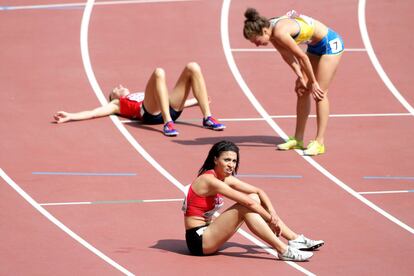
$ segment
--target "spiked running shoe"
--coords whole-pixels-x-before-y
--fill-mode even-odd
[[[322,240],[312,240],[308,238],[307,238],[303,235],[299,235],[299,237],[294,240],[290,240],[288,243],[289,246],[299,250],[306,251],[313,251],[324,245],[324,241]]]
[[[289,138],[285,143],[279,144],[277,145],[277,149],[280,150],[300,149],[303,149],[303,141],[297,140],[296,141],[295,137],[289,137]]]
[[[303,151],[304,155],[310,156],[314,156],[319,155],[325,153],[325,146],[322,144],[321,144],[315,140],[312,140],[308,145],[306,150]]]
[[[208,118],[203,119],[203,127],[206,128],[218,131],[223,130],[225,127],[225,125],[219,122],[211,116],[206,117]]]
[[[313,253],[311,252],[301,251],[297,249],[290,246],[288,246],[286,252],[282,253],[284,254],[278,253],[279,260],[280,259],[284,261],[292,261],[299,262],[306,261],[312,257],[313,255]]]
[[[167,122],[164,126],[163,129],[163,131],[164,135],[169,136],[177,136],[179,134],[177,130],[175,128],[174,122],[172,121]]]

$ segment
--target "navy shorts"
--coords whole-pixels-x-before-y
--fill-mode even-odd
[[[146,124],[162,124],[164,123],[161,112],[160,114],[154,115],[150,114],[145,108],[144,104],[142,104],[143,113],[142,118],[142,122]],[[172,120],[174,121],[178,119],[182,112],[183,111],[178,111],[174,110],[170,105],[169,109]]]
[[[205,225],[186,230],[186,234],[185,234],[187,246],[191,254],[197,256],[204,256],[202,245],[202,236],[204,231],[207,227],[209,225]]]
[[[328,29],[328,34],[320,41],[317,44],[313,45],[308,45],[307,52],[316,55],[320,56],[325,55],[334,55],[343,52],[344,48],[344,44],[342,39],[341,36],[331,29]]]

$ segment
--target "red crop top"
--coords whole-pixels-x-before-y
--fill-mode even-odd
[[[142,105],[144,98],[144,93],[131,93],[126,96],[119,99],[120,105],[120,115],[127,118],[133,119],[142,120],[142,116],[143,112]]]
[[[182,208],[186,216],[196,216],[203,217],[207,219],[210,219],[216,211],[222,207],[224,202],[223,197],[219,194],[212,196],[205,197],[197,195],[193,190],[191,184],[184,200]],[[214,170],[210,170],[203,173],[204,174],[212,174],[217,178],[216,174],[215,174]]]

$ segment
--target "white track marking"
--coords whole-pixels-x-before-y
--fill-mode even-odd
[[[0,6],[0,11],[26,10],[35,9],[51,9],[70,8],[83,7],[87,4],[85,3],[63,3],[59,4],[53,4],[35,5],[13,6]],[[112,1],[98,2],[94,4],[97,5],[110,5],[131,4],[154,3],[173,2],[175,2],[198,1],[196,0],[128,0],[124,1]]]
[[[330,114],[329,117],[332,118],[343,118],[368,117],[388,117],[409,116],[413,116],[409,113],[379,113],[375,114]],[[261,121],[266,120],[262,117],[260,117],[255,118],[216,118],[222,121]],[[296,115],[273,115],[269,118],[276,119],[285,119],[296,118]],[[197,122],[200,120],[198,119],[178,119],[177,122]],[[122,123],[135,123],[138,121],[124,119],[120,119],[121,124]],[[311,114],[308,118],[316,118],[316,115]]]
[[[231,0],[223,0],[223,3],[221,11],[221,23],[220,21],[221,31],[220,29],[224,52],[227,62],[235,78],[242,90],[255,108],[258,112],[265,120],[282,138],[287,139],[288,137],[283,131],[270,117],[264,109],[250,91],[247,85],[241,77],[240,73],[235,65],[233,57],[231,53],[231,49],[229,39],[228,25],[229,27],[228,17]],[[297,264],[293,262],[285,262],[293,267],[307,275],[314,275],[313,273]],[[251,235],[245,235],[244,233],[248,234],[243,231],[242,234],[247,238],[254,242],[254,243],[259,244],[259,242],[256,238]],[[270,249],[265,249],[271,254],[277,256],[277,251]],[[250,93],[246,92],[249,91]]]
[[[110,118],[118,129],[143,158],[149,163],[162,175],[185,194],[185,186],[176,179],[157,162],[132,136],[122,124],[117,117],[112,115]],[[87,76],[90,82],[94,92],[102,105],[107,103],[106,99],[101,89],[96,80],[90,61],[88,46],[87,27],[81,33],[81,46],[82,58]],[[251,235],[240,229],[237,231],[242,235],[256,244],[260,246],[273,255],[277,257],[277,252],[271,249],[270,249]],[[297,264],[292,262],[285,262],[288,264],[302,272],[308,275],[315,275]],[[91,10],[93,6],[94,0],[88,0],[85,11],[89,11],[87,18],[89,20]]]
[[[277,52],[276,49],[272,48],[234,48],[230,50],[233,52]],[[349,52],[364,52],[367,50],[363,48],[345,48],[344,51]]]
[[[108,103],[97,81],[92,68],[90,60],[88,45],[88,25],[91,11],[94,4],[94,0],[88,0],[85,10],[86,11],[87,9],[89,14],[85,18],[85,27],[81,29],[81,53],[85,71],[89,81],[95,94],[102,105],[104,105]],[[179,189],[183,192],[185,191],[184,186],[167,171],[141,146],[127,130],[122,124],[117,116],[113,115],[109,117],[118,129],[130,143],[142,156],[145,159],[157,170],[166,178]]]
[[[375,191],[363,192],[359,192],[359,194],[386,194],[403,193],[409,193],[414,191],[412,190],[395,190],[391,191]]]
[[[17,184],[0,168],[0,174],[1,178],[21,196],[31,205],[39,212],[50,221],[75,240],[92,252],[109,264],[126,275],[134,275],[126,269],[120,265],[104,254],[85,240],[71,230],[57,219],[41,206]]]
[[[106,200],[94,201],[74,202],[62,202],[46,203],[42,203],[39,205],[44,206],[54,206],[75,205],[86,205],[107,204],[123,204],[144,203],[154,203],[175,202],[182,202],[184,198],[180,198],[178,199],[158,199],[138,200]]]
[[[365,16],[365,12],[366,0],[359,0],[358,5],[358,16],[359,26],[363,42],[366,49],[369,57],[374,67],[382,80],[387,87],[390,91],[396,98],[410,113],[410,114],[414,116],[414,109],[405,99],[400,93],[389,78],[383,69],[380,63],[375,54],[374,50],[370,41],[366,24]]]
[[[231,0],[224,0],[222,12],[221,33],[224,52],[229,66],[236,80],[244,93],[258,112],[278,135],[283,139],[287,139],[286,133],[271,119],[269,115],[255,97],[243,79],[238,69],[233,56],[232,55],[229,38],[228,23],[228,18],[229,8]],[[312,158],[310,156],[301,156],[316,169],[323,174],[333,182],[354,197],[388,219],[412,234],[414,234],[414,229],[401,221],[362,196],[332,174]],[[296,150],[297,151],[300,155],[300,151]]]

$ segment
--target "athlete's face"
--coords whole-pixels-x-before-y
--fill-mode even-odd
[[[257,47],[262,46],[267,46],[270,40],[270,31],[269,33],[268,29],[264,28],[261,35],[257,35],[253,36],[248,40],[257,46]]]
[[[130,93],[129,89],[124,87],[121,85],[120,85],[116,87],[111,91],[111,99],[118,99],[127,95]]]
[[[215,158],[215,169],[214,169],[217,175],[223,177],[227,177],[233,174],[237,164],[237,153],[233,151],[225,151],[220,154],[220,156]]]

